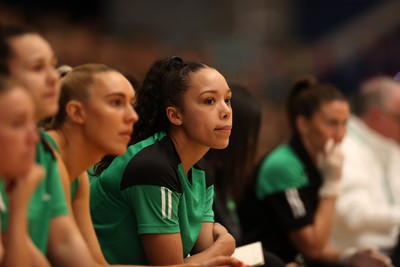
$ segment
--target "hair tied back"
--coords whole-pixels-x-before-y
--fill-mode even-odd
[[[67,65],[63,65],[59,67],[58,66],[57,70],[60,75],[61,78],[64,77],[73,70],[73,68]]]
[[[316,77],[312,76],[308,76],[297,80],[294,84],[292,88],[293,92],[298,93],[303,91],[318,84],[318,81]]]
[[[174,61],[181,62],[179,63],[183,62],[183,59],[181,57],[177,56],[173,56],[170,58]]]

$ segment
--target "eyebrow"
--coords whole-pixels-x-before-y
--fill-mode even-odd
[[[217,93],[218,91],[214,89],[208,89],[210,90],[206,90],[200,93],[199,96],[202,96],[203,94],[210,93]],[[226,93],[231,93],[231,89],[230,91],[229,87]]]
[[[131,97],[123,93],[119,92],[111,92],[113,93],[109,93],[105,96],[108,97],[110,97],[117,96],[125,98],[129,98]],[[132,95],[132,98],[134,98],[134,95]]]

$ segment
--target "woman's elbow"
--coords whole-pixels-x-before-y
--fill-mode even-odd
[[[231,234],[227,233],[226,233],[220,237],[221,239],[221,243],[223,250],[222,256],[223,255],[228,256],[230,256],[234,253],[236,246],[236,242],[234,238]]]
[[[312,261],[318,261],[322,258],[323,250],[324,250],[322,246],[316,245],[315,246],[311,246],[303,247],[300,251],[304,257]]]

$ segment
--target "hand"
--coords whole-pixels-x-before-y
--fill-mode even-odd
[[[340,144],[335,144],[333,139],[329,139],[325,144],[324,151],[323,153],[319,153],[317,157],[318,167],[323,177],[323,184],[319,192],[320,196],[325,197],[333,197],[338,196],[340,189],[340,184],[339,184],[341,176],[344,157]]]
[[[6,188],[6,192],[9,197],[10,206],[19,205],[28,205],[30,200],[33,193],[36,189],[38,185],[43,178],[45,174],[45,170],[39,165],[35,163],[30,169],[27,173],[19,177],[15,177],[13,180],[7,181]]]
[[[249,267],[249,266],[240,261],[235,258],[227,256],[218,256],[216,257],[201,263],[200,266],[203,267],[221,266],[240,267]]]
[[[370,248],[363,248],[361,249],[356,249],[353,253],[349,253],[346,259],[346,255],[343,259],[343,263],[344,262],[346,266],[357,267],[394,267],[389,257],[381,253],[376,249]]]

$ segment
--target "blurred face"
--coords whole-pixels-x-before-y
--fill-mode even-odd
[[[400,143],[400,86],[398,86],[398,92],[392,94],[391,103],[385,108],[380,108],[379,115],[376,120],[371,127],[379,133],[388,138],[390,138]]]
[[[124,76],[117,72],[112,71],[96,74],[94,83],[91,87],[89,92],[90,96],[88,101],[84,104],[85,122],[84,128],[87,139],[103,154],[110,154],[119,155],[125,153],[133,131],[133,124],[138,121],[139,117],[133,108],[134,94],[134,90],[129,81]]]
[[[231,92],[224,77],[216,70],[210,68],[204,68],[190,76],[191,84],[188,90],[183,96],[184,106],[181,112],[182,118],[182,125],[186,135],[191,142],[210,148],[221,149],[227,147],[232,126]]]
[[[346,131],[346,125],[349,115],[349,106],[347,102],[343,101],[336,100],[331,102],[322,103],[320,109],[309,119],[305,119],[303,128],[300,132],[305,142],[308,146],[314,152],[319,152],[323,151],[326,141],[331,138],[333,139],[335,143],[340,143],[343,139],[345,135]]]
[[[38,34],[25,34],[20,36],[12,38],[9,41],[12,51],[12,56],[9,62],[9,66],[11,77],[18,81],[29,91],[33,98],[36,109],[35,119],[38,121],[51,116],[55,115],[58,110],[59,84],[59,76],[55,68],[56,62],[57,62],[53,52],[48,42]]]
[[[10,179],[23,174],[29,170],[35,160],[36,150],[36,143],[38,140],[38,135],[34,119],[34,105],[30,96],[25,89],[19,87],[11,89],[11,90],[0,95],[0,167],[0,175]]]

